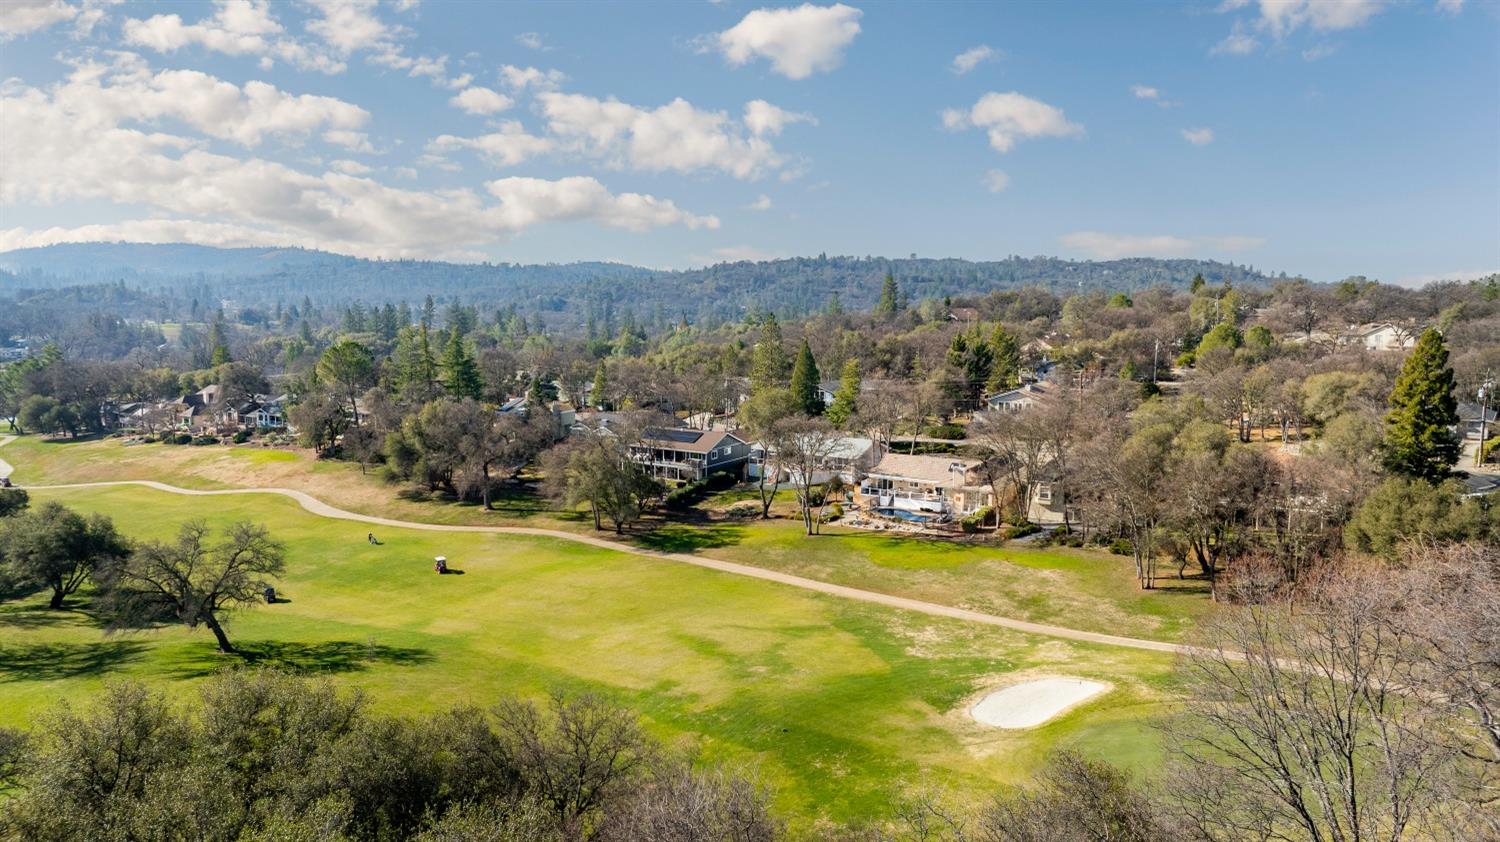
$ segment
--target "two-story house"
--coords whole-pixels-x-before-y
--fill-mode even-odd
[[[652,427],[645,430],[640,440],[631,447],[632,454],[641,462],[649,466],[653,475],[667,481],[691,482],[702,479],[713,473],[724,472],[742,479],[750,456],[750,445],[731,432],[720,430],[697,430],[685,428]]]

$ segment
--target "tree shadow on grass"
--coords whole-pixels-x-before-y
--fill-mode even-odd
[[[94,643],[52,643],[15,646],[0,644],[0,681],[47,681],[95,676],[114,669],[139,658],[147,646],[143,643],[132,641],[107,641]]]
[[[744,527],[725,524],[701,525],[665,524],[631,536],[631,543],[644,548],[661,552],[690,553],[705,549],[721,548],[738,544],[744,537]]]
[[[35,629],[55,626],[66,621],[76,619],[78,615],[69,610],[53,610],[41,605],[17,605],[15,606],[0,606],[0,628]]]
[[[236,642],[237,653],[224,655],[207,648],[197,649],[175,671],[178,676],[188,678],[215,674],[227,666],[273,667],[294,674],[340,673],[362,671],[377,663],[404,666],[425,664],[432,660],[432,655],[425,649],[346,641],[310,643],[259,640]]]

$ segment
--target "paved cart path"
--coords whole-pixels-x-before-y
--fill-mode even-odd
[[[689,554],[654,551],[603,538],[548,529],[525,527],[438,524],[400,520],[351,512],[335,507],[300,490],[274,487],[209,490],[187,489],[152,480],[125,480],[66,484],[27,486],[39,490],[58,490],[123,486],[142,486],[169,493],[193,496],[252,494],[275,494],[291,498],[312,514],[324,517],[402,529],[539,536],[575,542],[651,558],[683,563],[731,574],[764,580],[802,589],[924,614],[1009,629],[1026,633],[1091,643],[1173,653],[1187,652],[1189,647],[1179,644],[1105,634],[1034,622],[830,583],[748,565]],[[6,476],[13,468],[0,459],[0,476]],[[14,435],[0,438],[0,448],[14,439]]]

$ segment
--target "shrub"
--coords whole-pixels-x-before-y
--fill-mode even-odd
[[[248,441],[252,435],[251,431],[247,429],[241,429],[234,434],[233,438],[233,442],[237,444],[242,444]]]
[[[219,439],[211,435],[201,435],[196,437],[191,437],[189,441],[190,445],[199,446],[214,445],[219,443]]]
[[[706,481],[709,491],[722,491],[733,487],[738,481],[734,475],[720,471],[709,475]]]
[[[963,518],[960,522],[960,529],[967,534],[975,534],[988,523],[993,514],[993,509],[988,506],[980,508],[972,514]]]
[[[1133,544],[1129,539],[1119,538],[1109,544],[1109,551],[1114,554],[1119,555],[1133,555]]]
[[[965,438],[965,428],[960,425],[952,423],[930,426],[926,431],[926,435],[935,438],[956,440]]]
[[[162,439],[163,443],[178,445],[185,445],[189,444],[193,441],[193,437],[189,433],[166,434]]]
[[[1041,527],[1035,524],[1030,523],[1008,526],[1004,531],[1004,536],[1008,539],[1012,539],[1035,534],[1043,530]]]

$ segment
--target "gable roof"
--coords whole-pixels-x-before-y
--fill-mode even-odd
[[[642,442],[645,446],[667,448],[697,453],[706,453],[721,446],[725,439],[732,439],[731,444],[737,442],[743,444],[742,440],[728,431],[718,430],[695,430],[687,428],[674,428],[652,427],[643,431]]]
[[[963,477],[956,477],[955,465],[961,466],[965,473],[981,464],[976,460],[947,456],[918,455],[887,453],[869,472],[869,474],[903,478],[943,485],[953,484],[956,479],[961,486]]]

